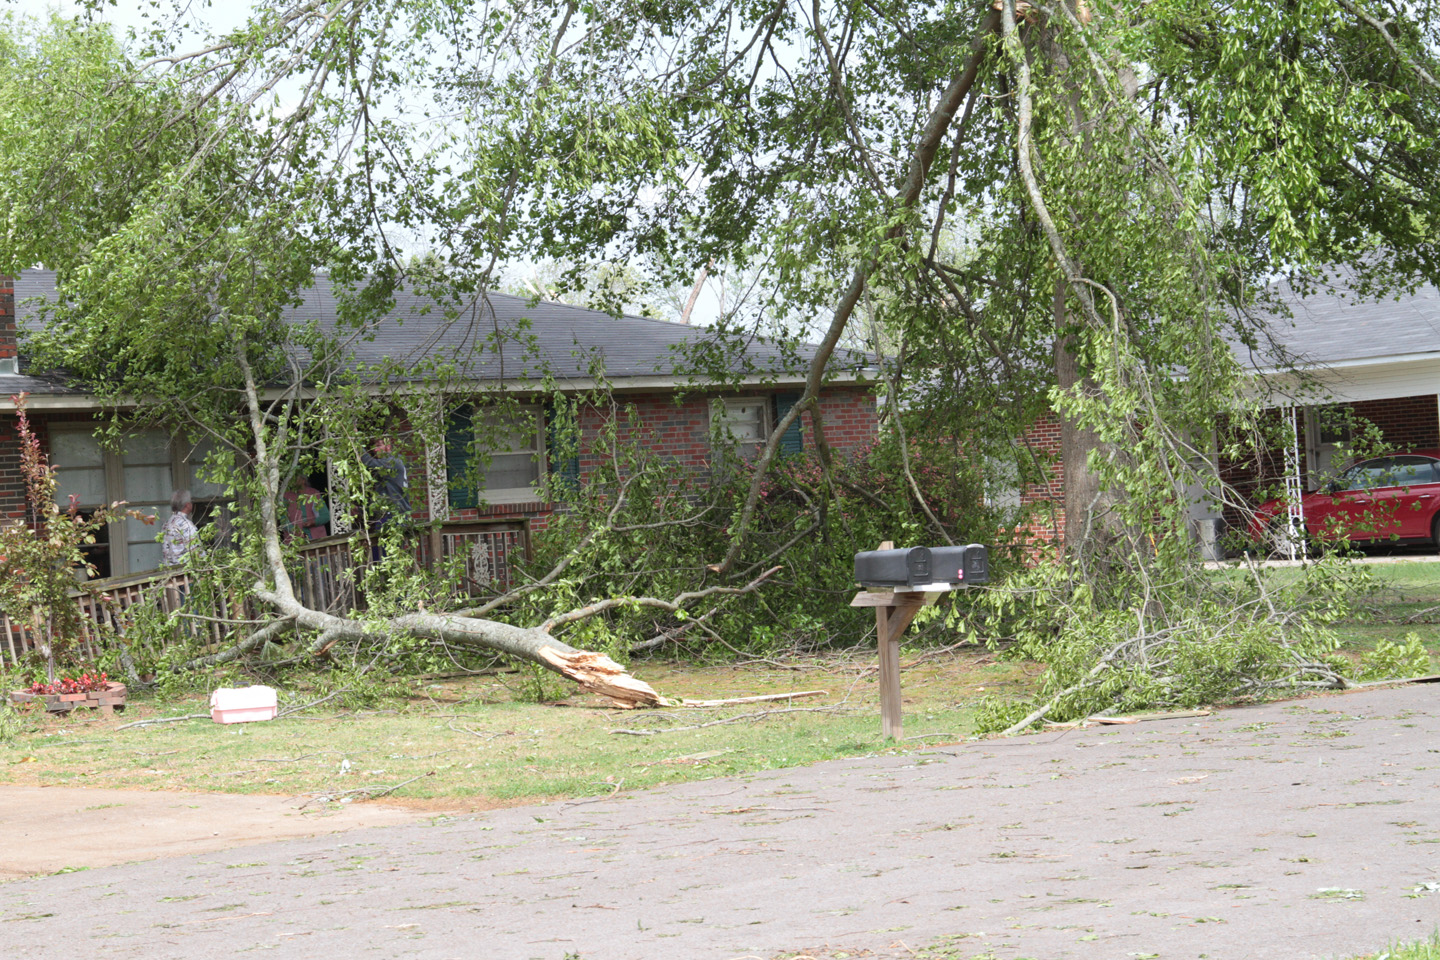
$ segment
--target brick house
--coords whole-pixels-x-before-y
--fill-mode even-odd
[[[1257,349],[1236,345],[1236,355],[1253,379],[1255,394],[1275,404],[1271,411],[1288,442],[1260,452],[1250,463],[1216,463],[1218,475],[1240,492],[1258,498],[1286,486],[1295,492],[1313,490],[1344,467],[1355,424],[1364,420],[1379,430],[1387,447],[1397,452],[1440,449],[1440,290],[1430,285],[1387,300],[1364,299],[1342,284],[1301,294],[1282,285],[1276,292],[1289,306],[1289,315],[1268,315]],[[1063,468],[1059,461],[1059,420],[1052,414],[1042,417],[1024,437],[1027,444],[1050,464],[1048,481],[1020,490],[1021,503],[1042,508],[1023,536],[1045,542],[1063,529]],[[1222,511],[1206,500],[1204,488],[1192,490],[1191,518],[1207,543],[1220,532],[1246,528],[1241,512],[1231,506]]]
[[[410,496],[416,520],[530,529],[541,528],[556,508],[536,492],[542,478],[559,472],[583,484],[601,461],[595,442],[613,414],[611,407],[579,407],[580,447],[561,454],[552,434],[542,376],[565,395],[582,395],[604,381],[627,414],[618,425],[619,436],[698,471],[710,467],[717,428],[744,454],[764,442],[803,389],[804,363],[759,340],[724,361],[738,372],[721,387],[683,372],[685,354],[721,348],[707,329],[629,316],[617,318],[597,311],[492,293],[449,315],[435,302],[402,291],[389,312],[348,348],[351,362],[389,365],[398,423],[410,476]],[[101,447],[92,431],[101,411],[94,398],[63,378],[31,372],[17,349],[16,333],[35,315],[34,300],[54,297],[54,274],[36,269],[11,280],[0,277],[0,515],[17,520],[25,515],[11,397],[27,392],[31,421],[58,475],[60,500],[74,494],[83,508],[121,499],[164,522],[172,489],[187,488],[202,507],[224,501],[226,489],[196,475],[206,449],[166,430],[139,431],[119,451]],[[876,432],[875,399],[863,369],[833,378],[821,398],[827,441],[839,452],[870,443]],[[154,526],[131,521],[114,525],[91,557],[104,577],[137,574],[160,565]],[[444,447],[426,446],[407,412],[406,391],[435,381],[417,372],[441,356],[447,360],[443,429]],[[503,447],[490,446],[490,468],[478,472],[467,460],[478,423],[489,415],[483,398],[498,392],[517,401],[523,424],[505,424]],[[282,319],[291,323],[335,324],[337,301],[323,276]],[[783,450],[798,453],[810,447],[813,425],[807,413],[782,441]],[[312,480],[323,489],[329,479],[322,474]],[[478,476],[473,489],[462,478]],[[343,519],[330,532],[343,534]]]

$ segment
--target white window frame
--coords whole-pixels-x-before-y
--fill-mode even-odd
[[[483,487],[476,492],[479,502],[492,505],[504,505],[540,501],[539,489],[547,479],[549,470],[545,413],[543,407],[537,404],[522,404],[512,407],[489,407],[478,403],[471,414],[477,440],[482,439],[480,432],[482,418],[501,412],[513,411],[519,414],[533,417],[535,425],[534,446],[529,449],[498,450],[490,449],[483,444],[477,448],[490,456],[510,454],[529,453],[534,457],[537,466],[536,479],[532,486],[509,488],[497,488]]]
[[[768,441],[774,428],[773,407],[773,397],[756,395],[752,396],[726,397],[719,398],[711,405],[712,432],[724,438],[733,446],[748,444],[763,444]],[[732,409],[750,405],[758,406],[760,413],[759,436],[753,439],[740,438],[730,431],[730,424],[736,421],[728,415]]]

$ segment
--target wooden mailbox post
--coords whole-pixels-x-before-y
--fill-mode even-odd
[[[883,736],[898,741],[902,739],[902,708],[899,657],[899,639],[922,607],[935,603],[942,592],[947,592],[954,587],[938,584],[915,588],[899,587],[881,591],[861,590],[851,601],[851,607],[874,607],[876,612],[877,643],[879,656],[879,679]],[[880,545],[881,550],[893,549],[893,543],[888,541]]]

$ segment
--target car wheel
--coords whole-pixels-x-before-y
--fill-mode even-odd
[[[1432,518],[1431,529],[1431,542],[1440,550],[1440,512],[1439,512]]]

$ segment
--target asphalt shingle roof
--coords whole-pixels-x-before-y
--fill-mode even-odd
[[[1275,368],[1286,353],[1301,365],[1318,366],[1429,353],[1440,355],[1440,290],[1427,284],[1413,292],[1380,299],[1361,299],[1346,286],[1343,274],[1336,285],[1322,287],[1302,297],[1286,284],[1278,285],[1275,292],[1282,301],[1289,303],[1291,316],[1264,317],[1268,334],[1281,349],[1264,344],[1253,354],[1241,346],[1242,360],[1249,366],[1262,369]]]
[[[83,395],[83,392],[67,385],[62,378],[50,376],[33,376],[22,374],[0,374],[0,397],[10,397],[20,393],[35,395]]]
[[[351,360],[364,366],[389,362],[400,371],[415,370],[428,361],[452,362],[457,376],[478,381],[533,379],[548,372],[559,380],[589,380],[597,360],[607,377],[619,382],[630,378],[683,378],[687,369],[685,351],[718,346],[715,330],[632,316],[615,317],[598,311],[552,302],[532,303],[524,298],[494,292],[456,306],[401,290],[391,308],[367,329],[368,338],[355,338],[346,346]],[[752,338],[739,356],[728,350],[723,369],[791,381],[803,378],[805,350],[798,361],[787,358],[773,343]],[[286,311],[283,320],[295,324],[314,322],[327,331],[338,330],[339,303],[328,279],[320,276],[314,286],[302,292],[302,304]],[[55,299],[54,272],[30,269],[15,280],[17,319],[22,328],[35,322],[37,307],[29,298]]]

